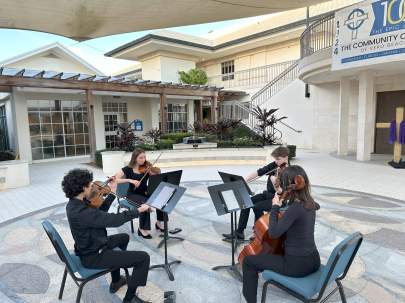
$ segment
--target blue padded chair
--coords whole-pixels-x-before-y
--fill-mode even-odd
[[[346,303],[346,299],[341,281],[344,279],[355,257],[363,239],[363,234],[356,232],[345,239],[335,247],[330,256],[326,265],[321,265],[318,271],[305,277],[297,278],[281,275],[270,270],[266,270],[261,274],[266,281],[263,286],[261,303],[265,303],[268,285],[272,284],[284,290],[290,294],[304,302],[326,302],[338,289],[343,303]],[[337,286],[322,300],[326,287],[333,282],[335,281]]]
[[[84,286],[90,281],[111,272],[116,269],[113,268],[109,269],[93,269],[85,268],[81,263],[80,258],[73,254],[69,253],[62,239],[57,231],[49,220],[46,220],[41,223],[44,229],[56,251],[61,261],[65,264],[65,268],[60,289],[59,296],[59,300],[61,300],[63,295],[67,274],[68,272],[75,283],[79,288],[76,299],[76,303],[80,302],[81,297]],[[125,269],[125,273],[128,280],[128,271],[129,270]]]
[[[129,187],[129,183],[118,183],[117,186],[116,192],[119,197],[117,197],[118,203],[117,213],[119,212],[121,208],[129,209],[133,209],[134,207],[129,201],[123,198],[118,198],[121,197],[126,197]],[[131,228],[131,232],[134,233],[134,229],[133,220],[130,221]]]

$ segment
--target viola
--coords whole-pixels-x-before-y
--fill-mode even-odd
[[[247,245],[243,248],[239,255],[238,260],[240,264],[243,264],[244,259],[246,256],[253,255],[269,254],[282,255],[284,254],[283,248],[283,244],[285,240],[285,235],[277,239],[271,238],[268,232],[270,220],[270,212],[262,216],[255,222],[253,230],[254,235],[254,239]],[[293,191],[300,190],[305,187],[305,179],[299,175],[294,178],[294,183],[288,186],[286,191],[283,192],[280,196],[280,200],[283,201],[289,198]],[[278,217],[279,219],[283,216],[281,212]]]
[[[116,193],[112,191],[108,184],[109,183],[114,180],[114,177],[110,177],[104,182],[100,181],[96,181],[92,182],[92,191],[90,196],[87,201],[89,201],[88,206],[92,208],[100,208],[104,201],[104,197],[109,194],[112,194],[117,197],[121,199],[125,199],[127,200],[137,207],[140,207],[142,204],[142,202],[136,202],[129,199],[128,198],[117,195]]]

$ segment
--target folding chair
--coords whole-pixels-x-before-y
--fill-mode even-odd
[[[358,232],[356,232],[345,239],[335,247],[330,256],[326,265],[321,265],[318,271],[305,277],[297,278],[281,275],[270,270],[266,270],[261,274],[266,281],[263,286],[261,303],[265,303],[268,285],[272,284],[282,289],[303,302],[326,302],[338,289],[343,303],[346,303],[346,298],[343,287],[341,282],[346,276],[361,244],[364,236]],[[331,284],[334,280],[337,285],[324,299],[322,299],[327,286]]]
[[[129,209],[133,209],[134,207],[129,201],[123,198],[118,198],[121,197],[126,197],[127,195],[128,190],[129,186],[129,183],[118,183],[117,186],[116,192],[119,197],[117,197],[118,203],[117,213],[119,213],[120,209],[122,208]],[[130,221],[131,228],[131,232],[134,233],[134,229],[133,220]]]
[[[87,268],[82,265],[79,257],[73,254],[69,253],[62,239],[57,231],[49,220],[46,220],[41,223],[44,229],[56,251],[61,261],[65,264],[65,268],[63,276],[58,299],[61,300],[63,295],[67,274],[68,272],[75,283],[79,288],[76,299],[76,303],[80,303],[82,292],[84,287],[88,282],[113,271],[117,268],[105,269],[91,269]],[[125,269],[125,273],[128,280],[129,275],[127,269]]]

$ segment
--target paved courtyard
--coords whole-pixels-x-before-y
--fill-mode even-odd
[[[316,241],[324,262],[333,248],[342,239],[356,230],[365,234],[365,239],[354,264],[344,284],[349,302],[405,302],[405,201],[404,170],[395,170],[382,164],[384,160],[365,163],[353,162],[350,158],[342,159],[329,155],[304,152],[296,162],[306,169],[313,184],[313,194],[321,206],[316,227]],[[70,249],[73,245],[64,210],[65,198],[60,189],[60,182],[64,172],[76,166],[89,167],[78,161],[62,161],[55,163],[36,164],[31,166],[32,186],[0,192],[1,208],[0,215],[0,302],[58,302],[57,295],[63,272],[63,268],[41,226],[41,221],[48,217],[55,225]],[[241,284],[225,272],[211,271],[212,266],[230,263],[230,245],[222,241],[220,234],[229,230],[228,217],[217,217],[206,188],[218,182],[217,169],[244,175],[257,167],[251,166],[217,166],[184,168],[183,183],[187,190],[170,221],[171,227],[181,227],[185,242],[172,242],[169,247],[169,258],[182,260],[182,264],[173,266],[176,281],[170,282],[162,270],[151,270],[148,286],[139,290],[142,296],[154,302],[162,302],[163,290],[176,290],[179,303],[220,302],[244,302],[241,295]],[[85,286],[83,302],[119,302],[126,289],[113,296],[108,293],[109,276],[105,276]],[[162,263],[163,251],[156,248],[160,239],[154,234],[153,240],[144,240],[135,235],[131,237],[129,249],[146,250],[151,256],[152,264]],[[268,296],[268,302],[298,302],[281,291],[271,287]],[[77,289],[69,277],[62,302],[73,302]],[[109,233],[124,232],[130,233],[129,223],[116,229],[111,229]],[[265,187],[264,180],[253,184],[254,191],[259,192]],[[98,178],[104,179],[101,170],[91,168]],[[336,294],[331,300],[338,302]]]

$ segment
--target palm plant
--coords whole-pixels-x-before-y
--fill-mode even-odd
[[[279,118],[276,117],[274,113],[278,111],[278,109],[271,109],[267,110],[266,108],[262,108],[257,106],[252,109],[252,112],[258,122],[257,121],[256,129],[259,133],[262,139],[263,146],[268,145],[276,144],[280,143],[279,140],[281,139],[282,135],[281,131],[276,128],[275,126],[278,122],[287,118],[286,116]]]

